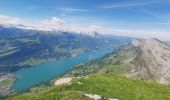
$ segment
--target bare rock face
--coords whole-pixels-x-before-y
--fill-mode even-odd
[[[144,41],[136,39],[132,40],[131,45],[133,45],[135,47],[136,51],[137,52],[135,56],[133,65],[138,73],[138,76],[143,79],[149,79],[162,83],[166,84],[170,83],[170,46],[169,46],[157,39],[153,38],[154,39],[149,39]]]

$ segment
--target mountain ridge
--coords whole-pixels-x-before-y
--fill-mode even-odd
[[[154,38],[152,38],[147,40],[133,39],[132,41],[129,45],[129,46],[134,52],[133,57],[130,59],[126,59],[129,60],[127,63],[128,64],[134,68],[137,73],[138,77],[139,77],[142,79],[152,80],[165,84],[169,84],[170,82],[170,47],[163,42],[158,39]],[[132,51],[128,50],[127,53]]]
[[[170,73],[169,75],[170,67],[170,47],[163,42],[155,38],[150,39],[146,40],[140,39],[133,39],[130,43],[119,48],[117,51],[107,55],[106,56],[102,58],[84,65],[77,66],[77,72],[75,66],[75,70],[70,71],[68,75],[70,74],[73,75],[86,75],[86,73],[92,73],[93,71],[88,72],[88,70],[93,68],[97,70],[102,70],[107,68],[104,67],[108,66],[111,66],[118,65],[123,68],[127,69],[128,68],[132,69],[130,70],[125,71],[127,72],[120,73],[128,77],[137,77],[138,79],[147,80],[152,80],[161,83],[165,84],[169,84],[170,82]],[[78,72],[78,70],[82,72],[83,73]],[[122,66],[127,66],[127,68],[125,67]],[[86,70],[84,73],[83,70]],[[101,64],[98,63],[100,62]]]

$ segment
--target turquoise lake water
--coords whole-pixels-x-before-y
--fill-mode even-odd
[[[20,70],[15,73],[19,77],[16,81],[13,86],[12,86],[14,90],[18,92],[21,91],[25,90],[37,84],[39,84],[43,82],[47,82],[53,78],[58,76],[62,75],[68,71],[76,65],[78,64],[85,63],[93,59],[101,57],[108,53],[112,52],[114,50],[108,49],[101,49],[103,50],[89,51],[69,59],[54,61],[48,62],[41,64],[38,65],[34,67],[28,68],[24,68]]]

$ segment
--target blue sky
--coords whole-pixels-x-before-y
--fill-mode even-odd
[[[110,30],[115,30],[115,33],[116,31],[118,35],[124,35],[147,38],[154,37],[160,38],[164,40],[170,40],[170,0],[5,0],[1,0],[0,5],[0,15],[8,16],[18,18],[24,20],[28,20],[33,22],[37,22],[55,17],[59,19],[63,20],[66,25],[64,27],[68,25],[66,24],[73,25],[71,24],[81,25],[85,27],[90,25],[95,26],[101,27]],[[114,31],[109,32],[113,34]]]

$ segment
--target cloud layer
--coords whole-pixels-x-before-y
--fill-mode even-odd
[[[81,12],[88,12],[90,10],[85,9],[73,8],[60,8],[61,11],[68,13]]]
[[[34,23],[30,21],[28,21],[14,17],[7,16],[1,15],[0,16],[0,25],[6,26],[9,27],[14,27],[28,29],[34,30],[49,31],[63,31],[79,33],[86,33],[97,32],[103,34],[111,34],[116,35],[127,36],[143,38],[150,38],[154,37],[165,40],[169,40],[170,36],[170,33],[165,31],[159,31],[161,32],[150,30],[143,30],[125,29],[114,29],[113,27],[111,28],[98,25],[85,25],[78,23],[80,24],[66,23],[61,19],[57,17],[54,17],[50,19],[41,20],[41,21]]]
[[[102,6],[102,8],[125,8],[129,7],[127,8],[132,7],[136,7],[148,5],[153,4],[167,3],[170,3],[170,1],[166,0],[153,0],[155,1],[149,0],[151,1],[147,0],[135,0],[137,1],[133,0],[131,1],[129,1],[121,3],[113,3],[106,5]]]
[[[12,26],[18,26],[23,23],[25,23],[20,19],[15,17],[11,17],[2,15],[0,15],[0,24],[5,25],[9,26],[7,25]]]

